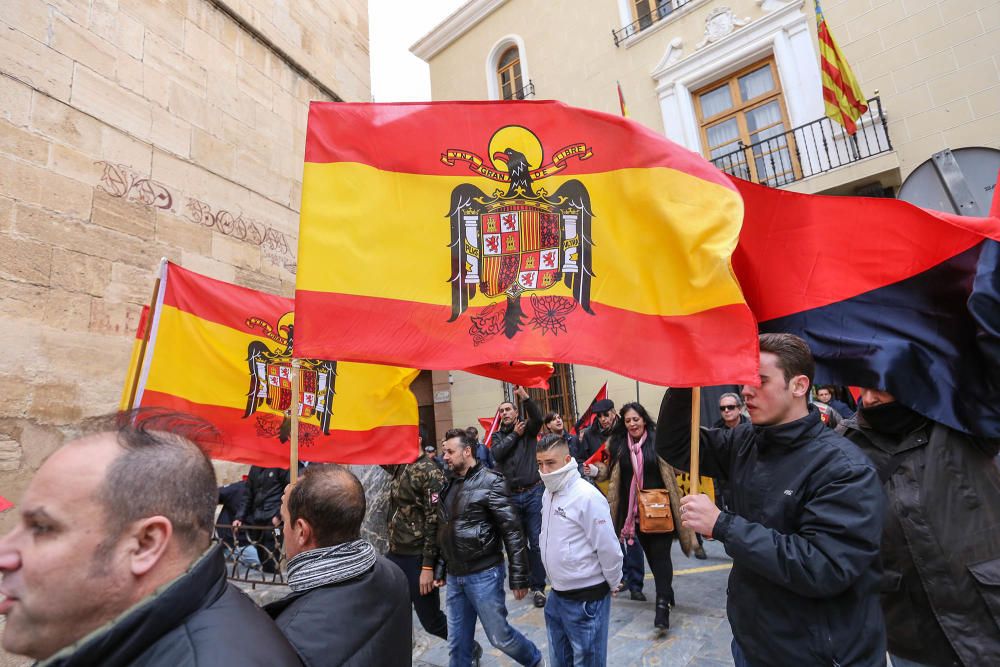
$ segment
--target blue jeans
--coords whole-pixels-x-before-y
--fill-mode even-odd
[[[478,617],[491,644],[520,664],[530,666],[538,664],[541,659],[541,652],[532,642],[508,623],[504,589],[505,576],[504,565],[500,565],[469,575],[447,575],[447,598],[448,642],[451,667],[466,667],[471,664],[476,621]]]
[[[636,539],[631,546],[624,543],[620,543],[624,557],[623,568],[623,581],[627,589],[634,592],[642,592],[644,586],[645,568],[645,564],[642,547]]]
[[[528,558],[530,570],[529,579],[530,590],[544,591],[546,575],[540,554],[539,539],[541,524],[542,500],[544,487],[541,483],[534,487],[521,493],[511,494],[512,505],[517,509],[520,517],[522,531],[528,546]]]
[[[549,653],[549,661],[552,667],[605,667],[606,663],[611,602],[610,593],[600,600],[583,602],[568,600],[554,592],[548,597],[545,609],[545,621],[548,635]]]

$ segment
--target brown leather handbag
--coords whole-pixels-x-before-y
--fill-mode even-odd
[[[675,527],[671,510],[669,492],[665,489],[651,489],[649,490],[639,490],[639,495],[637,500],[639,519],[639,531],[649,534],[674,532]]]

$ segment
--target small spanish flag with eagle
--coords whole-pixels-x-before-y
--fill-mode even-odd
[[[867,109],[865,98],[849,64],[832,36],[821,8],[819,0],[815,0],[818,39],[820,55],[822,84],[826,115],[834,121],[842,125],[849,134],[854,135],[857,130],[856,122]]]
[[[292,413],[298,404],[300,458],[305,461],[362,464],[407,463],[418,457],[418,403],[408,387],[419,371],[413,369],[307,358],[300,360],[298,387],[292,387],[291,361],[295,329],[292,300],[213,279],[165,262],[152,318],[148,318],[148,346],[138,368],[139,376],[134,407],[163,407],[197,415],[216,425],[223,437],[221,444],[209,445],[212,458],[273,467],[289,466],[289,436]]]
[[[296,286],[297,354],[445,370],[508,360],[576,363],[604,368],[644,382],[676,386],[758,382],[757,327],[729,265],[744,214],[741,197],[728,177],[700,157],[632,120],[550,101],[374,104],[312,103],[308,122]]]

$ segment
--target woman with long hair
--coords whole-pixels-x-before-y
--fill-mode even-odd
[[[674,469],[655,453],[655,424],[644,407],[635,401],[622,406],[619,419],[608,442],[608,462],[599,464],[599,480],[609,479],[608,498],[616,532],[623,544],[640,543],[653,573],[656,588],[655,627],[661,629],[669,628],[669,607],[675,603],[672,585],[673,570],[671,556],[671,548],[674,537],[679,537],[683,553],[689,557],[695,543],[694,532],[680,525],[680,496]],[[674,519],[674,531],[667,533],[647,533],[640,530],[639,521],[640,505],[639,490],[666,489],[670,499],[671,512]]]

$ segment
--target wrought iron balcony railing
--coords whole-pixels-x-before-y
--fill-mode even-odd
[[[614,42],[616,47],[628,38],[633,36],[657,23],[693,0],[657,0],[655,8],[651,11],[641,16],[635,21],[617,30],[612,30]]]
[[[826,116],[819,119],[748,145],[741,142],[737,150],[710,159],[720,169],[736,177],[773,187],[779,187],[893,150],[887,127],[887,121],[879,97],[873,97],[868,102],[868,109],[857,122],[858,130],[851,136],[839,125]]]
[[[226,549],[227,577],[231,580],[255,585],[260,584],[284,585],[286,581],[281,566],[283,557],[281,533],[279,529],[271,526],[254,526],[242,525],[234,534],[232,525],[227,524],[216,524],[215,540],[223,543]]]
[[[529,79],[528,83],[514,91],[509,95],[505,94],[503,97],[504,100],[522,100],[535,95],[535,88],[532,81]]]

